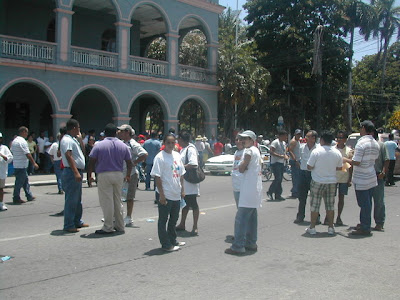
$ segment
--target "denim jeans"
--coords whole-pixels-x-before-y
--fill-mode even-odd
[[[57,180],[58,190],[61,191],[63,190],[62,185],[62,175],[63,171],[60,166],[61,164],[61,160],[57,160],[59,161],[54,161],[54,169]]]
[[[299,205],[298,209],[297,218],[299,220],[304,220],[305,216],[305,210],[307,199],[308,193],[310,189],[311,180],[312,180],[310,171],[302,170],[300,170],[299,175],[299,183],[298,187],[299,187],[298,193]]]
[[[29,180],[27,170],[27,168],[15,168],[14,171],[15,178],[15,182],[13,194],[13,201],[17,201],[21,199],[20,196],[20,191],[22,187],[24,191],[27,199],[28,201],[32,200],[33,196],[30,190]]]
[[[147,164],[145,169],[146,173],[146,177],[145,181],[146,189],[150,189],[151,177],[151,175],[150,175],[153,165],[154,164]]]
[[[272,194],[276,194],[274,195],[280,197],[282,193],[282,182],[284,170],[285,168],[283,163],[273,163],[275,164],[271,164],[271,169],[273,173],[274,177],[274,179],[269,188],[269,189],[268,193]]]
[[[378,225],[382,225],[383,227],[385,220],[385,207],[384,196],[385,180],[383,179],[379,179],[378,177],[378,186],[376,186],[373,192],[374,210],[374,217],[375,223]]]
[[[300,172],[300,168],[297,166],[296,161],[292,160],[290,160],[289,163],[291,167],[292,181],[292,183],[291,196],[298,198],[298,189]]]
[[[372,188],[368,190],[356,190],[356,196],[358,205],[360,208],[360,220],[361,228],[362,230],[370,232],[371,230],[371,218],[372,200],[372,196],[375,188]]]
[[[389,163],[387,176],[386,181],[387,184],[393,185],[395,184],[394,179],[394,175],[393,177],[394,172],[394,168],[395,166],[396,160],[390,160]]]
[[[239,252],[245,252],[245,247],[252,247],[256,246],[257,238],[257,228],[258,224],[257,209],[253,208],[239,207],[237,211],[235,219],[234,234],[234,241],[231,247],[232,250]]]
[[[75,228],[83,223],[81,219],[82,215],[82,205],[81,201],[82,193],[82,181],[78,182],[75,179],[73,171],[69,168],[65,168],[63,171],[62,178],[63,186],[65,193],[64,221],[64,229],[68,229]],[[80,171],[81,176],[84,175]]]
[[[161,205],[158,201],[158,210],[159,214],[158,225],[158,234],[160,242],[163,248],[167,249],[175,245],[177,236],[175,227],[179,217],[180,205],[180,201],[173,201],[167,199],[167,205]]]

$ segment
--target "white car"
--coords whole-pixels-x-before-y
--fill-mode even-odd
[[[234,154],[238,147],[234,146],[229,152],[228,154],[223,154],[218,156],[212,157],[207,160],[205,164],[205,170],[209,172],[214,175],[221,174],[229,174],[233,171],[232,170],[234,159]],[[261,156],[264,161],[265,162],[269,162],[270,152],[269,148],[267,146],[261,145]]]

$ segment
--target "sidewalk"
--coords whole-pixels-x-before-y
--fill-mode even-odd
[[[58,184],[57,183],[55,174],[35,174],[29,176],[29,182],[31,186],[54,185]],[[15,178],[14,176],[10,176],[6,178],[6,183],[5,188],[14,188]],[[84,176],[83,183],[86,183],[86,173],[84,173]]]

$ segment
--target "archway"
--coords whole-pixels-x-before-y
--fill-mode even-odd
[[[199,103],[194,99],[189,99],[183,103],[179,111],[178,117],[179,121],[179,131],[184,130],[188,130],[194,138],[198,135],[205,135],[205,114],[203,109]]]
[[[26,82],[21,82],[13,85],[6,90],[0,99],[0,127],[5,138],[5,142],[12,140],[13,136],[17,133],[17,129],[21,126],[25,126],[29,128],[30,132],[34,132],[37,134],[41,131],[46,131],[48,136],[53,134],[53,121],[51,115],[53,112],[52,101],[42,89],[34,84]]]
[[[164,132],[164,114],[163,109],[160,103],[154,96],[146,94],[147,95],[142,95],[136,99],[130,110],[130,115],[131,119],[130,124],[136,131],[137,134],[141,133],[142,134],[146,133],[149,134],[152,132]]]
[[[90,88],[83,91],[77,95],[73,102],[71,109],[72,118],[73,118],[79,121],[81,129],[81,132],[87,133],[89,130],[94,129],[96,133],[96,136],[98,136],[100,132],[104,130],[105,125],[109,123],[114,123],[113,118],[115,115],[114,108],[106,94],[101,91],[94,88]]]

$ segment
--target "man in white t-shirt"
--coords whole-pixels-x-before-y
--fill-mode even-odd
[[[239,134],[239,136],[242,140],[245,148],[244,153],[244,157],[239,166],[239,170],[243,175],[241,184],[238,208],[235,219],[234,236],[234,240],[231,247],[225,250],[225,254],[240,255],[248,251],[257,251],[257,230],[258,224],[257,208],[261,207],[262,189],[261,167],[262,163],[260,152],[257,147],[254,146],[256,139],[255,132],[247,130]]]
[[[60,144],[61,140],[65,134],[66,132],[66,128],[60,128],[60,132],[57,135],[57,141],[52,144],[49,149],[48,152],[50,159],[53,164],[57,182],[58,190],[58,194],[63,194],[62,181],[62,174],[63,170],[61,168],[62,156],[61,158]]]
[[[4,211],[8,209],[6,205],[4,205],[3,200],[4,196],[4,192],[3,190],[5,186],[5,182],[8,174],[8,165],[12,162],[13,158],[12,154],[7,146],[2,144],[3,142],[3,136],[1,132],[0,133],[0,211]]]
[[[290,158],[286,155],[286,143],[288,135],[285,130],[278,131],[278,138],[273,141],[270,146],[271,162],[271,169],[274,175],[274,179],[269,188],[267,195],[272,201],[275,200],[281,201],[286,199],[282,197],[282,183],[283,175],[285,167],[285,161]]]
[[[15,183],[13,195],[13,204],[21,204],[27,202],[20,198],[20,191],[22,187],[25,192],[26,197],[28,201],[32,201],[36,198],[31,194],[30,188],[27,170],[29,160],[31,162],[35,169],[38,169],[39,167],[34,160],[30,152],[26,139],[29,131],[27,127],[22,126],[18,130],[18,136],[12,141],[11,150],[13,154],[14,173],[15,177]]]
[[[174,149],[175,145],[175,136],[171,133],[164,136],[163,143],[166,147],[155,156],[150,174],[155,178],[159,217],[158,222],[158,236],[163,250],[168,252],[180,250],[178,249],[186,243],[182,242],[180,243],[176,241],[177,236],[175,226],[179,217],[180,204],[180,200],[185,197],[185,193],[183,180],[183,176],[186,172],[180,156]]]
[[[243,178],[243,174],[239,171],[239,166],[243,159],[244,147],[243,143],[240,139],[240,137],[238,134],[235,140],[235,141],[237,148],[237,149],[234,154],[234,160],[231,175],[232,179],[233,193],[237,208],[238,207],[240,192],[241,183]]]
[[[39,134],[39,138],[38,136],[37,141],[39,156],[39,163],[40,169],[41,171],[45,171],[47,160],[47,158],[45,154],[45,145],[47,141],[48,143],[48,139],[49,138],[45,137],[45,132],[43,131],[42,130]]]
[[[319,215],[319,210],[322,198],[324,199],[326,211],[326,216],[328,223],[328,234],[333,235],[335,231],[333,226],[334,212],[335,192],[336,188],[336,171],[342,169],[342,154],[333,146],[331,146],[334,138],[333,134],[329,132],[323,132],[321,136],[320,143],[321,147],[319,147],[312,152],[306,166],[311,172],[312,179],[310,189],[310,193],[311,223],[310,227],[306,229],[307,233],[315,236],[316,232],[315,226]]]

